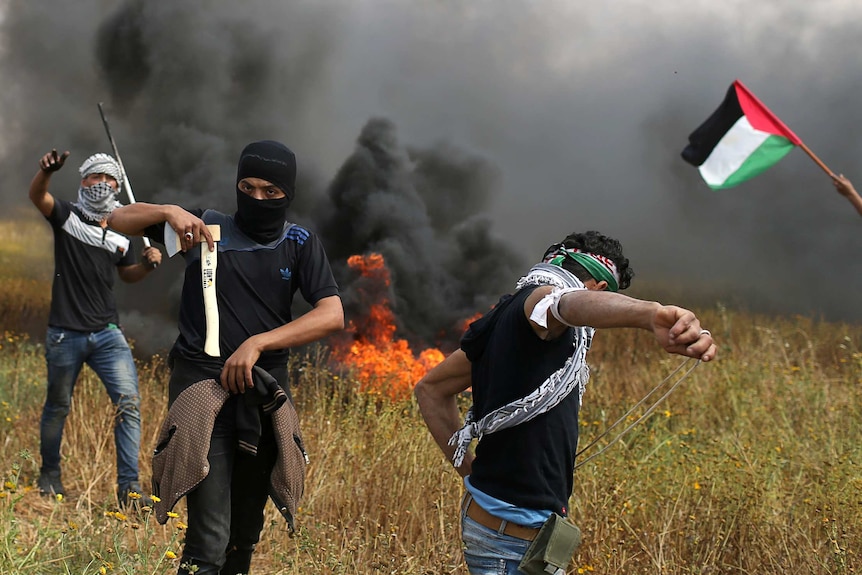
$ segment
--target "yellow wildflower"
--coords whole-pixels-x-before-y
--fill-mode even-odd
[[[173,518],[178,518],[179,516],[177,513],[173,512],[167,512],[167,516]]]
[[[180,530],[184,530],[188,528],[187,524],[184,523],[180,521],[179,520],[176,524],[176,528]]]
[[[160,502],[161,500],[160,498],[155,495],[151,495],[151,498],[153,502]]]
[[[166,550],[165,557],[168,559],[174,559],[177,557],[175,553],[169,550],[167,552]]]

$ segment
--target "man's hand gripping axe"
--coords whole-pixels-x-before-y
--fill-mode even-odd
[[[220,239],[220,224],[208,224],[207,227],[214,241],[214,250],[210,250],[206,239],[202,237],[200,242],[201,258],[201,274],[206,324],[206,334],[204,352],[208,355],[214,357],[220,357],[219,337],[219,314],[216,293],[216,278],[218,243]],[[168,256],[171,257],[182,250],[180,238],[170,225],[165,225],[165,246]]]

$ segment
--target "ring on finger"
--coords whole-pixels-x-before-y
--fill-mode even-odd
[[[194,237],[193,233],[189,231],[184,234],[184,236],[188,241],[192,241]]]
[[[702,329],[699,335],[706,335],[711,336],[711,332],[710,331],[706,329]]]

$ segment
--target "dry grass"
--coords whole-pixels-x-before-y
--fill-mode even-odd
[[[701,313],[722,345],[720,361],[698,367],[653,416],[576,473],[570,510],[585,536],[570,573],[647,574],[710,574],[859,573],[862,544],[862,385],[862,326],[823,323],[805,318],[774,318],[739,314],[718,306]],[[255,573],[466,574],[460,554],[457,518],[461,483],[432,442],[412,401],[392,402],[358,390],[360,385],[330,363],[324,347],[314,347],[294,358],[295,395],[312,461],[299,514],[300,534],[291,539],[272,505],[253,567]],[[63,447],[64,478],[69,494],[62,502],[41,498],[32,486],[38,472],[38,424],[44,392],[45,368],[41,345],[8,331],[0,342],[0,472],[5,483],[0,493],[0,574],[171,573],[178,563],[165,553],[180,554],[185,514],[182,502],[168,525],[159,527],[147,514],[117,517],[114,496],[115,459],[109,402],[97,378],[86,368],[79,381]],[[581,442],[585,445],[680,363],[657,349],[648,333],[622,330],[599,333],[591,357],[593,376],[582,411]],[[143,477],[150,475],[149,451],[166,408],[167,371],[160,356],[139,361],[144,420]]]

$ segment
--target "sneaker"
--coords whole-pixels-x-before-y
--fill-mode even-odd
[[[65,495],[65,490],[61,481],[61,473],[59,469],[54,471],[41,471],[38,480],[37,484],[40,494],[44,496],[49,496],[53,497]]]
[[[136,507],[140,508],[145,507],[152,507],[153,501],[143,490],[139,482],[135,481],[130,483],[123,487],[118,488],[117,494],[119,503],[121,507]]]

